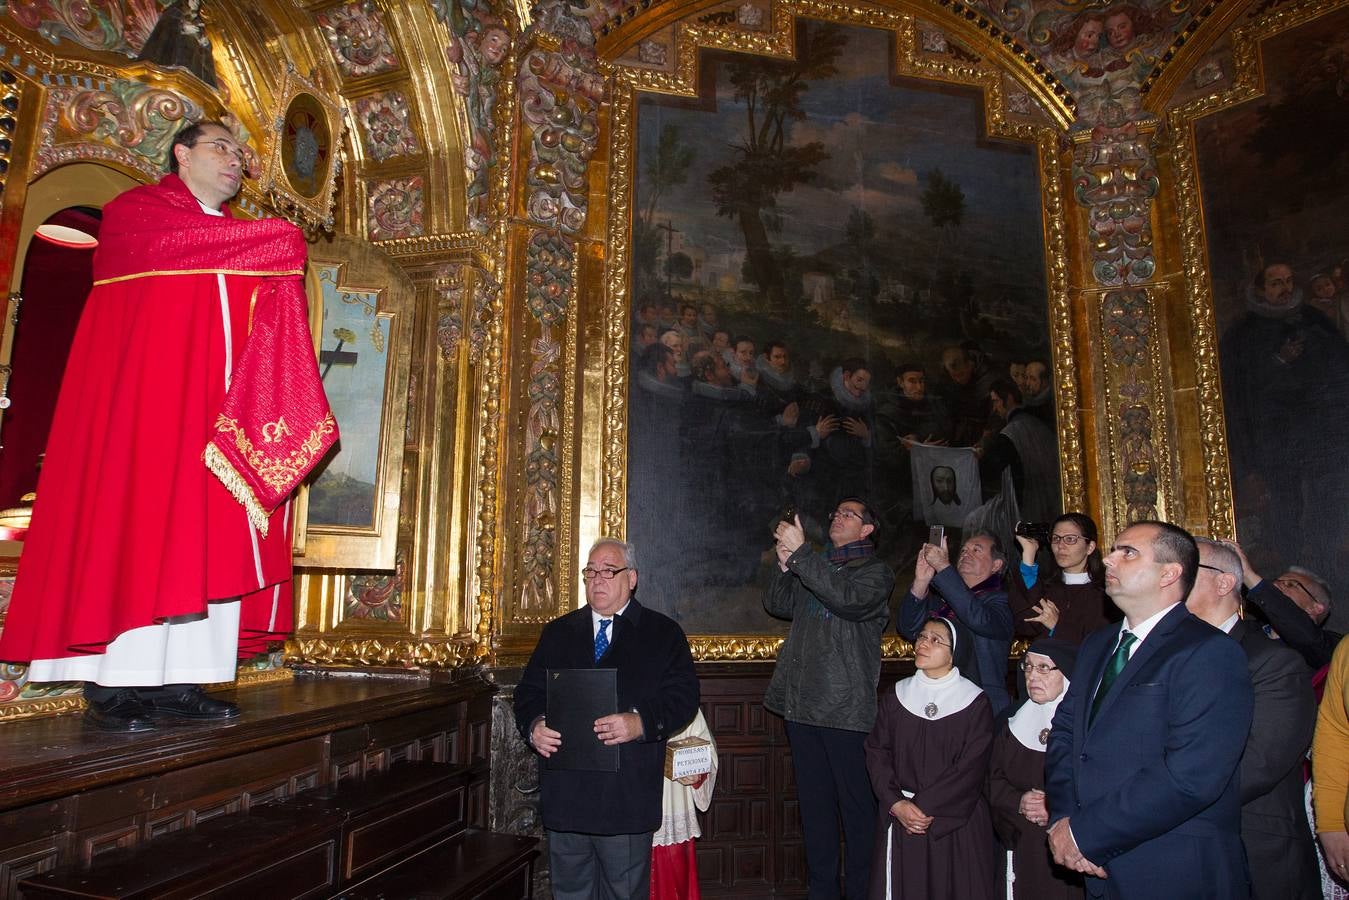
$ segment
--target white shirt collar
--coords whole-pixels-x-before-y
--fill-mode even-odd
[[[631,597],[621,608],[611,615],[607,616],[603,616],[597,612],[592,607],[592,636],[598,635],[600,628],[600,621],[606,619],[611,619],[624,613],[631,602]],[[606,633],[612,642],[613,633],[612,628]]]
[[[933,679],[920,670],[910,677],[897,682],[895,686],[896,697],[905,709],[919,718],[930,721],[934,721],[956,713],[967,707],[982,692],[979,687],[961,676],[957,667],[953,667],[947,675]]]
[[[1077,585],[1088,584],[1092,581],[1090,572],[1084,571],[1085,572],[1075,573],[1063,572],[1062,577],[1065,584],[1072,585]]]
[[[203,212],[209,215],[220,217],[224,217],[224,212],[219,209],[213,209],[199,200],[197,201]]]
[[[1032,751],[1045,752],[1047,739],[1054,715],[1069,686],[1069,679],[1065,676],[1063,690],[1055,699],[1043,704],[1038,704],[1031,700],[1026,700],[1008,722],[1009,729],[1018,742]]]
[[[1218,626],[1223,632],[1229,634],[1239,619],[1239,613],[1234,612],[1231,616]]]
[[[1181,602],[1177,601],[1154,614],[1133,627],[1129,627],[1127,617],[1121,625],[1121,634],[1126,629],[1135,636],[1136,641],[1130,648],[1130,658],[1146,639],[1148,635],[1159,622]]]

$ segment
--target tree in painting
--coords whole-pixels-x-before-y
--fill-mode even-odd
[[[769,233],[782,229],[777,206],[777,196],[817,177],[817,166],[830,155],[819,140],[795,146],[789,143],[788,122],[807,118],[801,102],[810,82],[838,74],[835,62],[847,43],[843,31],[835,26],[823,25],[804,31],[796,61],[785,62],[752,58],[728,66],[736,100],[744,104],[746,127],[742,139],[733,146],[733,161],[711,172],[712,197],[719,215],[735,218],[744,236],[747,272],[770,308],[784,306],[783,276],[769,242]]]
[[[787,509],[799,515],[813,544],[827,542],[828,514],[843,495],[866,493],[883,524],[879,551],[905,582],[928,524],[913,487],[914,444],[929,442],[963,457],[971,507],[979,510],[1002,492],[1002,470],[979,474],[974,444],[995,439],[1006,423],[991,412],[990,385],[1016,362],[1048,358],[1041,200],[1033,146],[988,137],[977,93],[896,79],[892,38],[884,31],[803,20],[798,26],[794,61],[720,53],[701,69],[698,98],[639,95],[632,253],[633,341],[629,372],[627,533],[642,557],[641,602],[677,618],[690,633],[770,632],[782,626],[761,609],[762,590],[775,570],[771,530]],[[961,529],[948,531],[956,549]]]
[[[658,261],[661,255],[662,230],[654,220],[661,199],[672,189],[685,184],[690,167],[696,158],[696,150],[684,142],[678,126],[671,124],[662,128],[656,151],[643,167],[644,203],[636,218],[633,229],[634,266],[637,294],[644,297],[656,296],[660,289],[657,279]],[[668,260],[666,274],[670,274]]]

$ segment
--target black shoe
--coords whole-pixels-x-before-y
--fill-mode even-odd
[[[156,729],[150,711],[141,700],[133,687],[118,692],[108,699],[99,701],[88,700],[84,718],[86,722],[104,731],[125,733],[150,731]]]
[[[200,721],[219,721],[237,718],[240,714],[239,707],[233,703],[208,697],[200,686],[193,685],[179,692],[143,698],[143,702],[147,710],[153,715]]]

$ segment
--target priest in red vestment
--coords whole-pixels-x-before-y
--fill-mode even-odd
[[[158,185],[135,187],[106,205],[94,262],[94,285],[83,312],[56,408],[33,516],[0,646],[0,660],[30,662],[30,681],[86,681],[87,719],[101,729],[149,731],[158,719],[217,720],[239,716],[236,705],[206,696],[199,685],[233,680],[237,661],[260,651],[292,629],[290,494],[336,439],[338,433],[318,375],[303,288],[306,246],[300,229],[279,219],[245,221],[232,218],[225,204],[238,193],[244,172],[242,148],[224,125],[210,121],[187,127],[174,139],[169,173]]]

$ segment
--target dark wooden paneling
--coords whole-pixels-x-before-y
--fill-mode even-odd
[[[772,672],[773,663],[716,663],[699,665],[702,708],[718,744],[718,780],[709,810],[699,816],[703,834],[696,847],[702,893],[706,898],[739,898],[804,897],[807,884],[805,863],[791,754],[781,718],[766,711],[761,702]],[[880,690],[889,690],[901,672],[900,666],[889,662],[884,668]]]
[[[12,846],[0,852],[0,896],[9,897],[17,896],[17,887],[20,880],[52,871],[58,866],[59,847],[50,840],[46,839]]]
[[[355,785],[400,766],[435,760],[455,771],[453,785],[410,797],[406,805],[418,811],[382,833],[378,822],[365,822],[359,840],[372,869],[379,870],[378,841],[414,850],[450,828],[462,829],[471,822],[487,825],[488,760],[480,747],[476,764],[467,765],[470,714],[477,713],[476,725],[487,721],[494,686],[479,678],[435,686],[413,680],[299,678],[294,683],[252,689],[236,696],[245,712],[239,724],[182,726],[142,735],[107,735],[84,727],[79,716],[0,725],[0,886],[0,900],[15,898],[17,881],[64,867],[104,863],[151,841],[173,841],[308,792],[316,793],[342,781]],[[281,894],[258,887],[252,870],[220,875],[238,880],[224,895],[243,897],[325,895],[336,875],[339,835],[332,835],[331,846],[291,847],[283,854],[291,863],[276,875],[290,885]],[[77,774],[67,785],[63,776],[68,766]],[[443,827],[428,827],[435,818],[450,823]],[[318,876],[330,863],[334,874]]]

